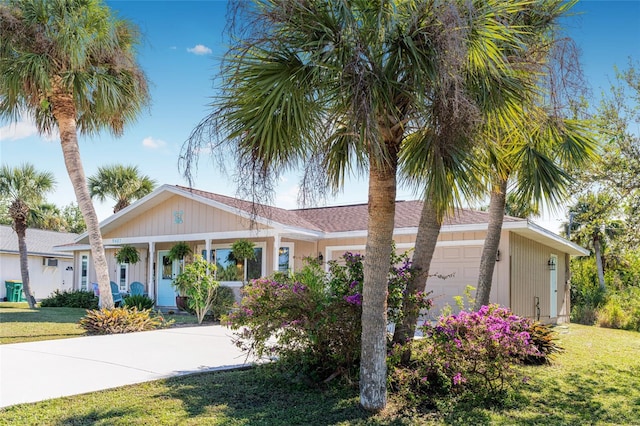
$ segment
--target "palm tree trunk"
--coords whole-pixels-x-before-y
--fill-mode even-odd
[[[30,280],[28,268],[28,254],[26,242],[27,219],[30,209],[28,205],[23,201],[19,199],[14,200],[9,207],[9,214],[13,222],[13,228],[17,235],[20,263],[21,276],[23,289],[29,308],[34,310],[35,306],[31,297]]]
[[[362,336],[360,378],[360,403],[367,411],[379,411],[385,408],[387,401],[386,383],[387,369],[386,361],[387,293],[389,266],[393,236],[395,208],[397,160],[395,156],[387,163],[370,158],[369,190],[368,201],[368,234],[365,253],[362,313]]]
[[[75,119],[76,111],[72,95],[64,92],[58,88],[54,88],[54,94],[51,98],[54,116],[58,124],[62,149],[66,167],[73,186],[77,201],[86,223],[94,266],[96,272],[100,294],[101,308],[112,309],[114,305],[111,293],[109,273],[102,238],[96,213],[90,197],[78,147],[76,123]]]
[[[429,197],[424,202],[416,238],[415,249],[412,261],[412,274],[404,296],[402,310],[403,314],[401,322],[397,324],[393,338],[393,343],[403,345],[403,350],[401,358],[401,362],[406,365],[411,359],[411,345],[417,324],[419,309],[415,301],[415,294],[419,291],[424,291],[429,274],[430,266],[440,232],[442,221]]]
[[[500,240],[505,212],[506,198],[507,179],[500,178],[494,185],[490,198],[489,213],[489,221],[487,233],[481,257],[477,290],[474,309],[478,310],[484,305],[488,305],[496,259],[498,249]]]
[[[605,291],[606,289],[604,277],[604,273],[603,266],[600,240],[597,236],[594,240],[594,248],[596,260],[597,270],[598,277],[600,290]]]

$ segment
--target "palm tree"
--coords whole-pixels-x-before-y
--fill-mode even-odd
[[[10,203],[9,214],[12,220],[12,226],[16,233],[18,238],[22,284],[29,308],[34,309],[35,305],[31,295],[29,276],[26,239],[27,223],[29,219],[31,209],[41,203],[45,193],[53,189],[55,185],[55,180],[51,172],[37,172],[33,165],[25,164],[21,166],[13,168],[6,165],[0,166],[0,198]]]
[[[134,201],[139,199],[147,195],[152,192],[156,185],[156,181],[145,175],[141,175],[137,166],[127,165],[114,165],[99,167],[96,174],[88,178],[88,184],[90,196],[104,202],[108,196],[116,201],[113,211],[115,213],[130,205]]]
[[[396,325],[393,342],[404,345],[402,361],[408,363],[411,356],[411,341],[414,335],[418,313],[415,297],[416,292],[424,290],[443,219],[462,198],[470,200],[483,194],[478,176],[482,175],[484,169],[477,155],[470,156],[468,152],[479,152],[485,145],[492,146],[489,137],[481,138],[486,129],[508,127],[522,118],[521,105],[526,104],[533,93],[539,90],[536,79],[546,49],[554,44],[547,42],[542,49],[538,43],[574,3],[553,0],[543,2],[513,5],[509,12],[501,14],[501,22],[520,30],[501,38],[493,37],[472,39],[468,52],[468,64],[462,77],[465,88],[479,109],[479,125],[471,136],[473,142],[466,140],[469,136],[447,132],[451,112],[441,108],[434,110],[431,116],[432,127],[417,144],[409,137],[403,148],[403,172],[412,185],[424,189],[425,199],[416,238],[412,278],[409,282],[403,299],[403,316],[400,324]],[[491,63],[491,53],[504,55],[509,63],[498,70],[481,65]]]
[[[539,205],[543,200],[552,205],[557,203],[561,200],[572,181],[571,176],[567,171],[569,167],[580,167],[594,157],[596,144],[586,122],[567,119],[559,120],[540,108],[530,108],[521,123],[514,123],[516,130],[510,132],[508,136],[494,139],[499,143],[485,151],[488,168],[490,189],[489,223],[481,257],[476,297],[474,306],[476,310],[489,303],[490,290],[505,212],[508,182],[512,179],[514,186],[514,197],[519,204],[531,206],[534,210],[539,209]],[[498,133],[506,134],[502,129],[498,129]]]
[[[87,226],[93,261],[97,276],[103,307],[112,309],[113,303],[110,290],[108,269],[97,216],[89,194],[78,145],[77,133],[94,134],[105,128],[117,136],[122,134],[124,125],[132,121],[148,100],[148,90],[145,76],[136,63],[133,49],[138,40],[137,30],[129,22],[113,17],[109,9],[99,0],[4,0],[0,6],[0,117],[17,122],[25,112],[32,118],[41,134],[49,134],[58,128],[65,163],[80,208]]]
[[[280,173],[296,166],[303,166],[303,194],[310,188],[339,190],[348,174],[366,174],[369,180],[368,224],[364,274],[360,384],[360,403],[368,410],[381,410],[386,404],[386,280],[392,243],[399,153],[407,136],[427,130],[431,124],[425,119],[436,107],[451,112],[449,123],[454,134],[464,133],[474,121],[476,110],[459,85],[460,70],[466,65],[468,39],[500,40],[512,38],[515,32],[501,23],[502,15],[512,13],[527,2],[476,1],[472,2],[355,1],[345,2],[308,1],[304,2],[278,2],[255,0],[251,2],[233,2],[236,14],[232,43],[221,74],[222,90],[213,105],[214,112],[198,125],[183,148],[181,166],[185,175],[192,181],[198,152],[206,147],[223,155],[233,152],[236,156],[240,192],[248,189],[254,201],[269,192]],[[476,66],[499,71],[506,64],[503,56],[489,45],[489,62],[476,61]]]
[[[606,291],[604,276],[603,256],[607,242],[611,241],[613,237],[622,233],[623,222],[614,218],[619,215],[617,198],[605,192],[591,193],[592,192],[580,196],[570,210],[572,217],[567,229],[570,239],[580,244],[593,249],[596,262],[599,286],[602,291]]]

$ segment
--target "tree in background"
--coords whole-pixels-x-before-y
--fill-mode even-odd
[[[15,168],[4,165],[0,168],[0,197],[9,203],[8,213],[12,220],[12,226],[17,235],[20,261],[22,284],[29,308],[34,309],[35,307],[30,286],[26,239],[26,234],[30,213],[33,207],[38,206],[42,201],[46,192],[53,190],[56,182],[51,172],[38,172],[33,165],[26,164]]]
[[[569,208],[571,218],[568,227],[568,233],[571,240],[592,250],[596,261],[598,279],[601,292],[606,290],[604,274],[603,257],[607,246],[618,236],[622,234],[623,222],[617,219],[619,210],[616,198],[609,194],[602,192],[597,193],[588,193],[580,196],[574,205]]]
[[[40,134],[50,134],[58,129],[66,167],[73,186],[77,201],[87,225],[92,256],[100,291],[102,307],[113,308],[108,268],[97,216],[90,196],[79,150],[77,132],[93,135],[106,128],[119,137],[125,125],[133,120],[149,99],[146,77],[136,62],[134,47],[138,41],[138,32],[130,22],[116,18],[100,0],[5,0],[0,5],[0,117],[16,122],[25,115],[34,121]]]
[[[63,231],[66,232],[75,233],[79,234],[85,232],[87,229],[82,213],[80,209],[76,203],[71,203],[68,205],[63,207],[61,214],[63,219],[64,227]]]
[[[116,202],[112,212],[116,213],[129,205],[133,202],[147,195],[152,192],[156,185],[156,181],[145,175],[141,175],[137,166],[130,165],[126,166],[117,164],[101,167],[99,167],[97,173],[88,178],[88,186],[91,197],[103,202],[108,198],[113,198]]]

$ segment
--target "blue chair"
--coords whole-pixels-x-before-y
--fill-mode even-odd
[[[132,283],[131,282],[129,290],[129,294],[133,296],[136,295],[144,295],[144,285],[141,283],[136,281]]]
[[[115,282],[111,281],[110,283],[112,296],[113,298],[114,306],[118,306],[118,303],[120,304],[119,306],[124,306],[124,299],[122,295],[119,291],[118,285]]]

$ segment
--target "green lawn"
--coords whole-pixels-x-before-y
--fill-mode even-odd
[[[565,351],[552,366],[525,368],[530,380],[511,396],[505,407],[483,409],[464,406],[451,407],[449,414],[403,411],[402,401],[391,399],[388,410],[372,417],[359,408],[357,389],[353,387],[311,388],[291,383],[275,372],[273,366],[241,371],[201,374],[153,382],[106,391],[11,407],[0,412],[0,425],[293,425],[480,425],[484,424],[511,425],[640,425],[640,333],[575,325],[558,328]]]
[[[79,319],[85,315],[86,310],[79,308],[40,308],[29,310],[26,302],[17,303],[0,302],[0,344],[4,344],[77,337],[85,334],[84,330],[77,324]],[[165,318],[175,320],[174,326],[181,326],[198,323],[195,315],[165,315]]]

